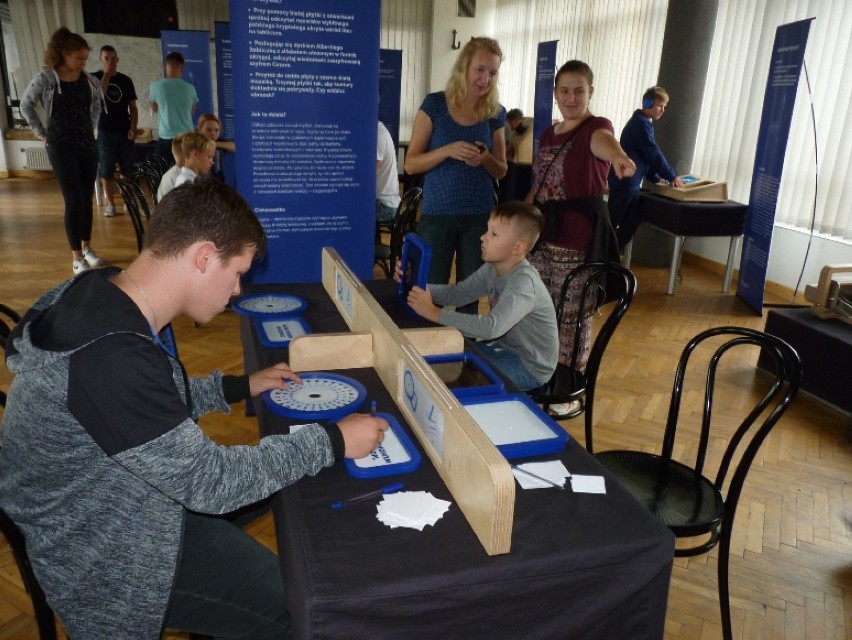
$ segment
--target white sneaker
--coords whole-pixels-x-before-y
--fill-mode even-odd
[[[549,407],[549,411],[551,416],[557,419],[565,418],[570,416],[572,417],[578,413],[580,409],[580,402],[578,399],[567,404],[551,404]]]
[[[91,268],[89,264],[85,258],[81,258],[79,259],[74,259],[72,263],[72,269],[74,274],[76,275],[82,272],[90,270]]]
[[[108,205],[104,213],[105,218],[106,217],[112,217],[116,216],[116,209],[114,205]]]
[[[104,266],[104,261],[98,257],[96,253],[89,247],[85,247],[82,251],[85,261],[89,267],[94,268],[98,268]]]

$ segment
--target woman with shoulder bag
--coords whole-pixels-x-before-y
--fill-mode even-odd
[[[529,261],[537,268],[556,305],[564,277],[576,267],[586,262],[612,259],[617,246],[603,197],[610,165],[619,177],[631,176],[636,167],[615,138],[612,123],[606,118],[594,116],[589,110],[589,103],[594,91],[592,70],[586,63],[572,59],[559,69],[555,77],[554,96],[563,120],[547,129],[540,140],[539,150],[533,162],[533,185],[525,200],[536,204],[545,216],[545,227],[537,248],[529,255]],[[560,333],[560,362],[570,362],[575,339],[574,332],[578,302],[570,299],[579,297],[582,282],[577,282],[577,291],[569,291]],[[585,322],[578,362],[572,363],[575,368],[584,370],[590,347],[590,322]],[[594,308],[583,311],[590,317]]]

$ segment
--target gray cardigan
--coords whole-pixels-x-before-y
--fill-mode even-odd
[[[20,110],[33,132],[44,141],[47,137],[47,128],[52,114],[53,98],[57,89],[61,92],[58,75],[54,69],[44,69],[36,74],[26,89],[20,104]],[[91,95],[90,113],[93,131],[97,128],[102,108],[106,110],[106,104],[103,98],[100,83],[86,71],[82,73],[90,85],[92,96]],[[37,107],[39,103],[42,107],[44,112],[44,121],[39,116]]]

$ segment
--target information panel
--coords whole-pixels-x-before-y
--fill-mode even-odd
[[[379,119],[387,128],[394,143],[395,148],[399,149],[399,133],[401,92],[402,50],[380,49],[380,65],[379,88],[380,93],[379,110]]]
[[[194,86],[199,100],[194,113],[193,122],[196,123],[199,115],[213,112],[212,82],[209,37],[209,31],[175,30],[162,30],[161,35],[162,56],[164,61],[168,52],[175,51],[182,54],[185,61],[182,79]]]
[[[766,89],[755,157],[738,282],[737,293],[757,314],[762,315],[764,290],[779,190],[790,127],[811,19],[779,26],[776,32]]]
[[[380,0],[232,0],[230,7],[235,96],[236,144],[240,156],[236,175],[239,188],[260,219],[266,232],[269,244],[266,258],[247,277],[252,282],[308,282],[321,280],[321,247],[332,245],[362,279],[371,278],[374,255],[376,122],[378,117],[379,42]]]
[[[554,97],[553,90],[556,65],[556,58],[558,41],[547,41],[538,44],[536,63],[536,75],[534,101],[534,113],[533,134],[534,138],[533,157],[537,154],[540,140],[544,132],[552,124]]]
[[[230,35],[230,22],[215,22],[214,27],[216,59],[217,99],[218,115],[221,123],[220,140],[235,141],[233,69],[233,59]],[[235,154],[218,150],[217,156],[221,162],[220,168],[223,173],[226,183],[232,186],[236,186],[236,167]]]

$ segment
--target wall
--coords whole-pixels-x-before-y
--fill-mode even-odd
[[[459,51],[451,48],[453,36],[452,31],[457,30],[456,41],[463,45],[472,37],[479,36],[495,37],[496,0],[477,0],[475,18],[457,18],[457,0],[434,0],[432,13],[431,66],[429,92],[442,91],[445,87],[453,65],[457,58]]]

